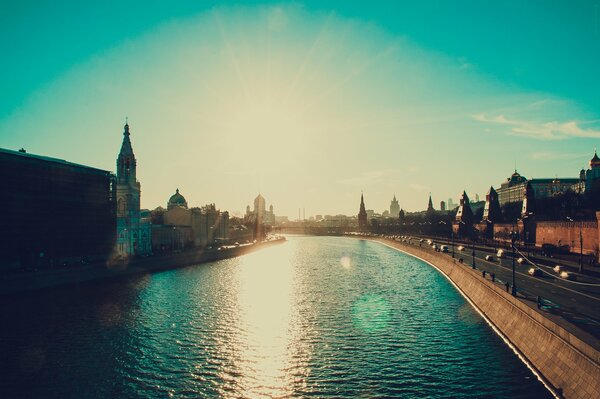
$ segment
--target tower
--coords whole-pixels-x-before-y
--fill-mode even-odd
[[[361,192],[361,201],[358,215],[358,219],[359,229],[364,230],[367,226],[367,215],[365,207],[363,194]]]
[[[456,221],[464,225],[469,226],[473,223],[473,214],[470,206],[470,202],[465,190],[463,193],[460,198],[460,204],[456,216]]]
[[[533,214],[535,198],[534,197],[534,191],[531,185],[531,183],[529,180],[523,190],[523,199],[521,216],[524,218],[529,216]]]
[[[399,215],[400,207],[395,195],[394,196],[391,202],[389,211],[390,213],[390,217],[398,217]]]
[[[498,195],[495,189],[491,186],[486,196],[486,200],[484,208],[483,216],[483,220],[491,223],[498,222],[501,216],[501,212],[499,202]]]
[[[142,226],[140,219],[140,202],[141,188],[140,184],[137,180],[136,173],[137,162],[132,147],[130,139],[130,132],[128,122],[124,126],[123,139],[120,151],[117,160],[116,192],[117,204],[117,244],[116,253],[121,256],[127,257],[132,255],[146,253],[150,252],[150,231],[149,226]]]
[[[433,209],[433,204],[431,194],[430,192],[429,198],[427,210],[427,214],[431,214],[435,212],[434,207]]]

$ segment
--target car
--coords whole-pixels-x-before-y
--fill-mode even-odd
[[[528,270],[528,274],[532,276],[537,277],[541,276],[542,274],[541,270],[538,269],[534,267],[533,267]]]
[[[555,265],[553,269],[555,272],[560,274],[563,270],[561,265]]]
[[[496,254],[497,258],[504,258],[505,256],[504,251],[503,249],[499,249]]]
[[[449,250],[447,245],[443,245],[440,247],[441,251],[442,252],[447,253]]]
[[[494,257],[491,255],[486,255],[485,258],[486,261],[494,261]]]
[[[437,247],[438,248],[436,244],[433,244],[432,247],[432,249],[437,251]]]
[[[576,280],[576,275],[572,273],[565,271],[563,271],[558,275],[562,278],[568,280]]]
[[[419,242],[422,243],[424,242],[424,239],[420,239]]]
[[[527,264],[527,262],[524,258],[520,257],[517,260],[518,263],[521,264]]]
[[[458,246],[457,250],[460,251],[464,251],[465,247],[461,245],[459,246]]]
[[[426,241],[428,242],[427,243],[430,245],[434,244],[432,243],[434,242],[430,239]]]

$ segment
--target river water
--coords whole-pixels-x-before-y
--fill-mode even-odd
[[[127,398],[205,397],[210,398],[298,397],[407,398],[550,398],[550,394],[443,276],[423,262],[375,242],[339,237],[291,237],[288,241],[242,257],[116,281],[3,300],[0,306],[3,322],[0,333],[1,372],[0,397]]]

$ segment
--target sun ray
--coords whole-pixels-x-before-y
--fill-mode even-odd
[[[225,47],[231,62],[234,67],[239,82],[242,88],[243,93],[247,103],[250,103],[250,98],[249,91],[247,83],[242,74],[239,62],[237,58],[232,49],[231,44],[226,34],[218,11],[214,11],[214,16],[219,32],[221,38]]]
[[[295,92],[297,86],[299,82],[304,76],[306,69],[312,61],[314,52],[321,42],[323,38],[325,33],[329,26],[334,14],[332,11],[327,17],[324,22],[316,38],[313,42],[301,65],[298,69],[285,95],[282,100],[283,105],[287,103],[289,99]]]
[[[318,95],[314,101],[307,103],[305,107],[298,112],[299,116],[307,112],[307,111],[323,102],[328,97],[337,92],[349,83],[369,69],[372,66],[381,60],[389,56],[397,50],[397,46],[391,45],[384,50],[378,53],[378,54],[362,63],[359,67],[352,70],[347,76]]]

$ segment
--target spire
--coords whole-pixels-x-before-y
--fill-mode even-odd
[[[429,195],[429,199],[428,203],[427,212],[432,212],[434,211],[433,204],[432,200],[431,193]]]
[[[127,118],[124,126],[123,139],[117,162],[117,178],[122,181],[136,182],[136,159],[131,145],[129,125],[128,124]]]
[[[128,123],[127,120],[125,126],[124,124],[123,140],[120,152],[120,156],[123,155],[133,155],[132,144],[131,146],[130,136],[130,132]]]

